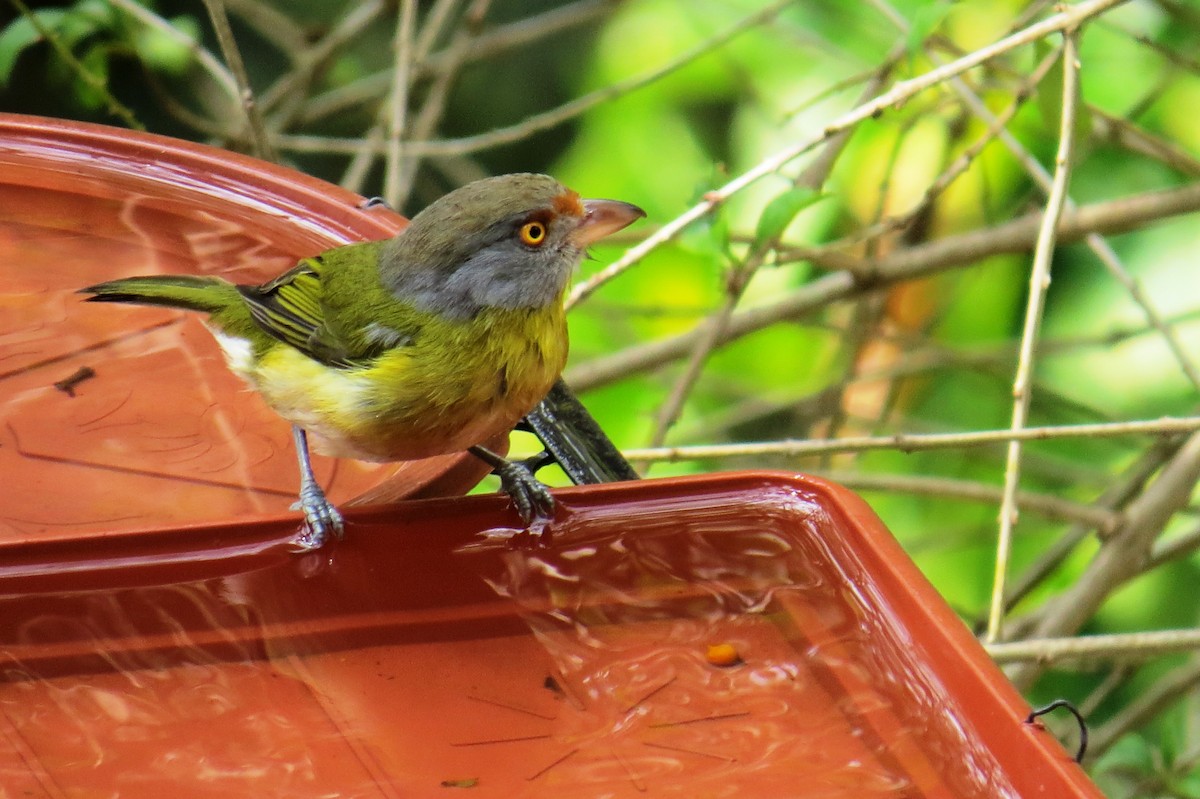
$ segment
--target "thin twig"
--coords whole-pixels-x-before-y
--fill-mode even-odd
[[[387,146],[385,167],[384,196],[393,208],[398,207],[402,162],[403,140],[406,124],[416,6],[416,0],[401,0],[393,44],[394,56],[393,85],[389,100],[386,139]]]
[[[1135,667],[1133,663],[1122,660],[1113,664],[1099,685],[1093,688],[1079,705],[1078,709],[1085,718],[1090,718],[1100,706],[1107,699],[1128,680]]]
[[[1029,295],[1013,389],[1014,399],[1011,428],[1015,432],[1025,427],[1031,402],[1031,378],[1044,307],[1046,293],[1050,283],[1050,268],[1056,244],[1057,227],[1065,205],[1071,168],[1078,92],[1077,32],[1073,29],[1066,31],[1063,59],[1062,105],[1053,186],[1044,212],[1031,270]],[[1001,636],[1005,605],[1004,600],[1013,529],[1019,519],[1016,498],[1020,472],[1021,442],[1016,439],[1009,441],[1005,468],[1004,495],[1001,505],[992,592],[986,635],[987,642],[996,642]]]
[[[275,156],[242,59],[241,54],[231,29],[223,0],[203,0],[211,21],[224,57],[236,81],[242,108],[245,113],[250,132],[250,140],[254,154],[261,158],[273,161]]]
[[[377,159],[376,151],[371,147],[365,147],[353,156],[347,166],[339,183],[343,188],[361,195],[372,167]],[[371,126],[364,140],[374,145],[383,143],[385,123],[380,121]]]
[[[1153,548],[1146,566],[1147,571],[1154,569],[1173,561],[1187,556],[1196,551],[1200,546],[1200,524],[1191,529],[1168,540],[1158,542]]]
[[[895,85],[888,91],[868,103],[859,106],[827,125],[819,135],[793,144],[765,158],[752,168],[715,190],[708,192],[703,200],[666,224],[611,265],[572,289],[567,298],[567,306],[572,307],[607,282],[642,260],[646,255],[674,238],[687,226],[711,212],[731,196],[766,175],[770,174],[827,139],[891,108],[899,108],[917,94],[994,58],[1059,31],[1075,28],[1083,21],[1127,0],[1087,0],[989,45],[978,49],[950,63]]]
[[[558,35],[564,31],[589,23],[602,17],[617,8],[620,3],[613,0],[577,0],[577,1],[499,26],[480,36],[473,45],[469,56],[464,63],[471,63],[525,47]],[[452,67],[452,59],[447,49],[431,54],[424,64],[425,69],[435,72]]]
[[[1131,466],[1112,483],[1093,504],[1097,508],[1115,512],[1124,507],[1138,495],[1150,478],[1178,448],[1181,442],[1176,436],[1155,443]],[[1059,567],[1092,530],[1090,526],[1076,525],[1063,533],[1059,539],[1039,556],[1009,587],[1006,594],[1006,613],[1010,610]]]
[[[1043,664],[1060,663],[1066,660],[1087,660],[1108,659],[1125,661],[1151,658],[1166,654],[1200,649],[1200,628],[1157,631],[1044,639],[1031,639],[1010,642],[988,643],[984,645],[991,658],[1000,664],[1030,661],[1037,661]]]
[[[566,29],[584,24],[601,16],[616,5],[611,0],[578,0],[578,2],[497,27],[479,36],[468,52],[463,63],[472,63],[537,41]],[[300,118],[302,123],[309,123],[385,96],[391,86],[392,72],[390,68],[364,77],[311,98],[307,103]],[[432,53],[426,61],[414,65],[416,79],[438,74],[450,65],[450,53],[446,50]]]
[[[1200,161],[1175,143],[1166,141],[1144,130],[1128,120],[1121,118],[1089,105],[1089,109],[1097,136],[1102,139],[1106,139],[1123,147],[1130,151],[1150,157],[1186,176],[1195,178],[1200,176]]]
[[[1122,523],[1103,543],[1090,564],[1075,582],[1046,605],[1046,610],[1030,636],[1044,638],[1065,636],[1074,633],[1095,611],[1114,588],[1141,570],[1148,558],[1153,542],[1171,517],[1187,504],[1200,475],[1200,433],[1192,433],[1176,454],[1144,492],[1127,507]],[[1039,674],[1040,668],[1035,664],[1024,664],[1012,670],[1010,677],[1019,688],[1027,688]]]
[[[520,141],[535,133],[553,128],[579,116],[594,107],[652,84],[722,46],[741,33],[769,22],[795,0],[782,0],[750,16],[662,67],[647,74],[609,85],[550,110],[531,116],[516,124],[484,133],[455,139],[406,142],[405,149],[410,156],[446,156],[463,155]],[[298,152],[343,153],[356,152],[365,145],[360,139],[281,134],[275,138],[281,149]],[[1106,2],[1117,2],[1121,0],[1102,0]]]
[[[1150,720],[1200,685],[1200,661],[1194,660],[1188,664],[1176,668],[1163,677],[1148,689],[1143,689],[1140,694],[1107,722],[1092,731],[1092,742],[1088,757],[1089,761],[1094,762],[1101,757],[1124,735],[1143,726]]]
[[[356,37],[379,18],[387,8],[384,0],[367,0],[352,6],[346,14],[331,30],[312,46],[304,49],[295,55],[295,67],[283,75],[261,95],[261,107],[267,111],[273,111],[288,97],[299,95],[302,89],[310,84],[316,71],[324,64],[343,46]],[[302,103],[297,103],[295,109],[288,114],[280,114],[272,117],[272,130],[277,131],[294,118],[304,113],[305,107]]]
[[[810,472],[857,491],[879,491],[946,498],[995,505],[1002,497],[1002,487],[973,481],[953,478],[918,476],[903,474],[886,474],[817,469]],[[1091,505],[1067,500],[1057,496],[1033,492],[1021,491],[1018,495],[1023,507],[1046,518],[1082,524],[1101,531],[1113,529],[1120,521],[1120,515]]]
[[[434,0],[432,7],[427,11],[415,39],[412,51],[412,63],[415,67],[410,67],[415,74],[417,64],[424,62],[432,51],[434,46],[443,36],[453,16],[454,10],[462,0]]]
[[[1043,215],[1037,213],[991,227],[941,239],[890,254],[879,261],[856,261],[856,268],[826,274],[775,302],[736,312],[720,344],[783,320],[795,318],[838,301],[900,282],[926,276],[1002,253],[1027,251],[1035,244]],[[1078,240],[1091,231],[1107,234],[1126,232],[1171,217],[1200,210],[1200,182],[1179,188],[1149,192],[1081,207],[1073,213],[1065,213],[1058,226],[1059,243]],[[655,368],[687,353],[697,338],[696,330],[676,336],[648,342],[577,365],[568,371],[567,380],[577,392],[602,385],[644,370]]]
[[[228,12],[242,20],[258,34],[274,45],[275,49],[294,63],[299,60],[307,44],[303,27],[292,16],[262,0],[224,0]],[[266,109],[265,97],[260,93],[260,107]]]
[[[785,231],[781,230],[767,240],[754,244],[743,261],[732,268],[726,279],[726,297],[721,307],[711,315],[696,343],[682,374],[678,378],[660,407],[649,446],[656,447],[662,444],[670,427],[677,421],[687,397],[700,375],[706,360],[728,327],[729,321],[754,274],[762,267],[771,251],[777,247]],[[846,130],[830,139],[821,153],[793,182],[793,188],[806,188],[816,191],[824,184],[850,137],[850,131]],[[894,52],[885,59],[884,63],[868,83],[863,93],[866,99],[876,94],[883,85],[900,52]]]
[[[449,58],[447,67],[438,72],[429,87],[423,103],[411,128],[411,138],[424,139],[433,134],[449,100],[451,89],[458,74],[456,66],[462,64],[471,50],[491,4],[492,0],[474,0],[466,11],[446,51]],[[405,159],[397,193],[398,208],[408,201],[421,161],[419,155]],[[416,58],[423,59],[426,55],[419,42]],[[423,30],[422,41],[426,41]]]
[[[964,447],[1019,441],[1077,438],[1097,438],[1136,435],[1169,435],[1200,430],[1200,417],[1168,418],[1152,420],[1125,421],[1113,423],[1028,427],[955,433],[909,434],[902,433],[880,436],[843,437],[838,439],[794,441],[790,440],[712,445],[627,449],[622,452],[629,460],[674,461],[773,455],[793,458],[806,457],[835,452],[858,452],[878,450],[894,450],[905,452]]]

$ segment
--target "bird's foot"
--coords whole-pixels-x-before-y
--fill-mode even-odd
[[[292,507],[293,510],[302,510],[306,522],[295,543],[303,550],[312,550],[319,549],[327,543],[331,534],[339,541],[344,537],[344,523],[342,515],[333,504],[329,502],[321,488],[315,483],[307,483],[301,487],[299,499]]]
[[[511,497],[524,524],[528,527],[536,521],[548,521],[553,518],[555,506],[554,500],[547,486],[536,478],[531,468],[525,463],[511,461],[481,446],[472,446],[469,451],[489,465],[501,481],[502,491]]]
[[[547,486],[537,479],[529,468],[524,463],[509,461],[503,463],[494,467],[494,471],[501,481],[502,490],[511,497],[523,522],[528,526],[535,520],[553,518],[555,502]]]

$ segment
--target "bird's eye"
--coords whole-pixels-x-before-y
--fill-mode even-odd
[[[519,233],[520,240],[526,245],[531,246],[539,246],[544,242],[547,232],[546,227],[542,222],[532,221],[526,223],[520,228]]]

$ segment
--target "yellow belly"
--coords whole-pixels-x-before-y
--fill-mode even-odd
[[[544,397],[564,366],[567,353],[566,329],[561,310],[546,309],[538,311],[486,311],[470,324],[439,323],[424,330],[413,345],[390,350],[368,367],[349,369],[329,367],[280,342],[249,362],[229,364],[259,390],[271,407],[285,419],[306,429],[315,450],[329,455],[375,461],[407,460],[460,451],[508,430]]]

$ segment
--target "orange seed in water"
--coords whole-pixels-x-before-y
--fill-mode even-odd
[[[726,643],[720,643],[718,644],[712,644],[707,647],[705,658],[710,664],[721,667],[728,667],[736,665],[742,662],[740,655],[737,650],[732,644]]]

